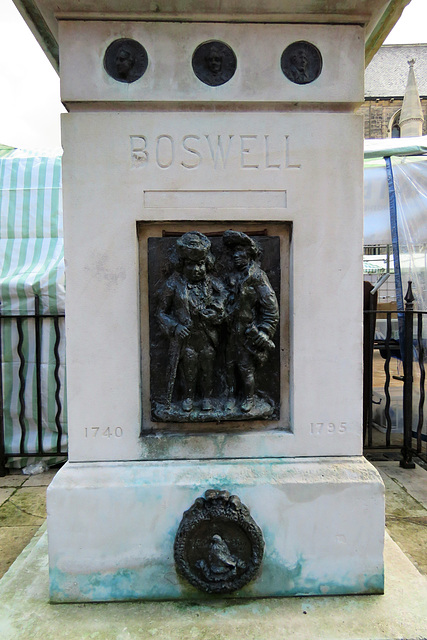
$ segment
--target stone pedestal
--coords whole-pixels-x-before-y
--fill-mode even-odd
[[[174,539],[183,513],[207,488],[227,488],[241,498],[262,530],[265,542],[264,558],[257,578],[228,597],[252,597],[306,595],[332,595],[356,593],[383,593],[383,568],[382,557],[384,518],[379,506],[383,498],[382,487],[372,466],[361,458],[337,458],[274,459],[156,462],[69,463],[56,477],[49,490],[49,543],[51,599],[56,602],[186,598],[205,600],[208,596],[179,577],[175,569],[173,554]]]
[[[174,541],[183,513],[207,491],[228,491],[243,503],[262,532],[265,548],[259,572],[247,585],[231,593],[230,597],[308,594],[381,593],[383,586],[382,556],[384,509],[381,479],[361,455],[362,261],[362,121],[352,111],[363,98],[363,28],[355,25],[250,24],[64,20],[60,25],[62,99],[71,112],[63,117],[65,242],[67,266],[67,373],[71,461],[59,472],[47,494],[52,601],[74,601],[206,597],[177,573],[174,563]],[[267,260],[259,262],[274,284],[281,315],[273,336],[276,365],[263,373],[274,377],[274,411],[245,419],[187,420],[159,419],[153,411],[153,336],[158,290],[148,259],[150,238],[177,237],[190,230],[220,238],[229,229],[258,237],[277,237],[280,257],[270,274]],[[235,55],[236,67],[230,78],[213,86],[196,77],[194,57],[199,46],[213,41],[225,44]],[[146,71],[130,83],[111,76],[105,55],[109,47],[124,37],[144,46]],[[305,51],[318,53],[314,76],[296,76],[284,54],[293,43],[302,43]],[[229,541],[210,567],[198,561],[205,573],[233,572],[245,565]],[[221,537],[212,529],[212,541]]]

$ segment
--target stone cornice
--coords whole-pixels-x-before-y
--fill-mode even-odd
[[[363,0],[343,2],[342,0],[301,0],[297,3],[293,0],[237,0],[233,3],[219,2],[215,0],[190,0],[184,3],[174,0],[159,0],[155,2],[147,0],[66,0],[13,0],[24,19],[55,68],[59,71],[58,37],[57,20],[115,20],[237,22],[308,23],[331,24],[356,24],[364,27],[366,35],[365,58],[369,62],[399,18],[404,8],[411,0]]]

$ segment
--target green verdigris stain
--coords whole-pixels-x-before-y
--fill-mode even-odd
[[[178,576],[171,564],[152,561],[146,564],[140,569],[121,569],[115,572],[97,572],[86,574],[69,575],[56,568],[50,570],[50,588],[51,600],[55,602],[101,601],[121,601],[142,599],[151,600],[164,600],[180,598],[187,601],[200,602],[213,602],[223,600],[235,602],[237,598],[252,599],[259,597],[264,585],[268,584],[270,597],[291,596],[358,594],[382,594],[384,589],[384,577],[382,573],[350,579],[343,575],[339,575],[333,580],[318,580],[304,574],[305,560],[300,556],[292,566],[285,566],[271,558],[266,560],[258,577],[241,590],[224,596],[213,596],[199,591]]]
[[[50,569],[50,597],[53,602],[104,601],[110,601],[114,600],[121,601],[141,599],[154,600],[163,600],[181,596],[179,586],[170,583],[166,587],[165,573],[170,573],[170,568],[159,565],[155,567],[144,566],[144,571],[128,569],[121,569],[116,572],[96,572],[88,574],[75,574],[71,576],[56,568]]]
[[[371,593],[384,594],[384,571],[377,574],[372,575],[365,579],[365,588],[367,592]]]

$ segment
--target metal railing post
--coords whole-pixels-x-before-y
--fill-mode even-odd
[[[417,317],[418,322],[417,325],[417,336],[418,358],[418,363],[420,375],[419,388],[419,392],[420,396],[418,406],[418,423],[416,433],[417,444],[416,451],[418,455],[422,450],[422,430],[424,422],[425,385],[425,371],[424,362],[425,350],[423,342],[423,314],[418,312]]]
[[[66,455],[66,452],[62,452],[63,427],[61,423],[61,417],[63,410],[61,399],[61,381],[60,374],[61,362],[59,350],[61,335],[59,320],[65,314],[40,314],[40,299],[36,296],[34,313],[22,313],[18,314],[10,313],[3,315],[0,310],[0,477],[10,473],[5,463],[12,458],[51,458]],[[57,432],[56,447],[45,451],[43,443],[43,424],[41,360],[42,342],[42,323],[44,319],[52,319],[55,333],[55,343],[53,349],[55,364],[54,374],[55,384],[55,403],[56,407],[55,422]],[[6,425],[9,432],[20,429],[19,451],[12,437],[5,438],[5,424],[2,369],[3,325],[4,317],[15,323],[18,338],[15,349],[19,359],[19,369],[13,380],[8,380],[9,384],[15,384],[17,395],[17,407],[13,409],[18,415],[11,415],[10,411],[6,411]],[[35,386],[37,405],[37,437],[36,442],[30,450],[27,443],[29,432],[25,392],[29,390],[33,393],[32,380],[28,377],[27,364],[29,350],[25,348],[25,333],[23,329],[23,323],[30,320],[35,322],[34,337],[35,348],[36,382]],[[12,376],[11,372],[7,370],[7,376]],[[49,388],[47,393],[53,393]]]
[[[8,472],[6,465],[5,442],[4,435],[4,423],[3,400],[3,378],[2,351],[2,321],[1,323],[2,315],[0,306],[0,477],[4,477]]]
[[[415,464],[412,460],[412,408],[413,400],[412,396],[413,390],[413,320],[414,298],[412,290],[412,282],[409,281],[405,299],[406,303],[405,307],[404,322],[404,354],[403,363],[404,373],[403,396],[403,413],[404,429],[403,446],[401,451],[402,455],[400,466],[406,469],[415,468]]]
[[[364,371],[365,375],[366,393],[366,401],[367,405],[366,410],[366,419],[364,437],[364,443],[367,435],[368,446],[372,446],[373,435],[372,432],[372,419],[373,415],[372,406],[373,380],[373,348],[375,324],[375,314],[371,313],[368,313],[368,330],[369,334],[366,336],[368,353],[365,365],[366,369]]]
[[[41,383],[41,327],[40,304],[40,298],[36,294],[35,299],[35,316],[34,320],[35,324],[35,349],[36,371],[36,386],[37,408],[37,450],[38,454],[43,454],[43,440],[42,417],[42,406]]]
[[[363,371],[363,443],[368,446],[372,446],[372,422],[373,364],[373,352],[375,332],[377,297],[377,293],[369,282],[364,282],[364,302],[363,325],[363,362],[364,366]]]

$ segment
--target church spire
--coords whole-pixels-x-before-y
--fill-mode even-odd
[[[415,60],[413,59],[408,61],[409,67],[408,79],[402,106],[399,124],[401,137],[422,136],[422,127],[424,119],[414,71]]]

